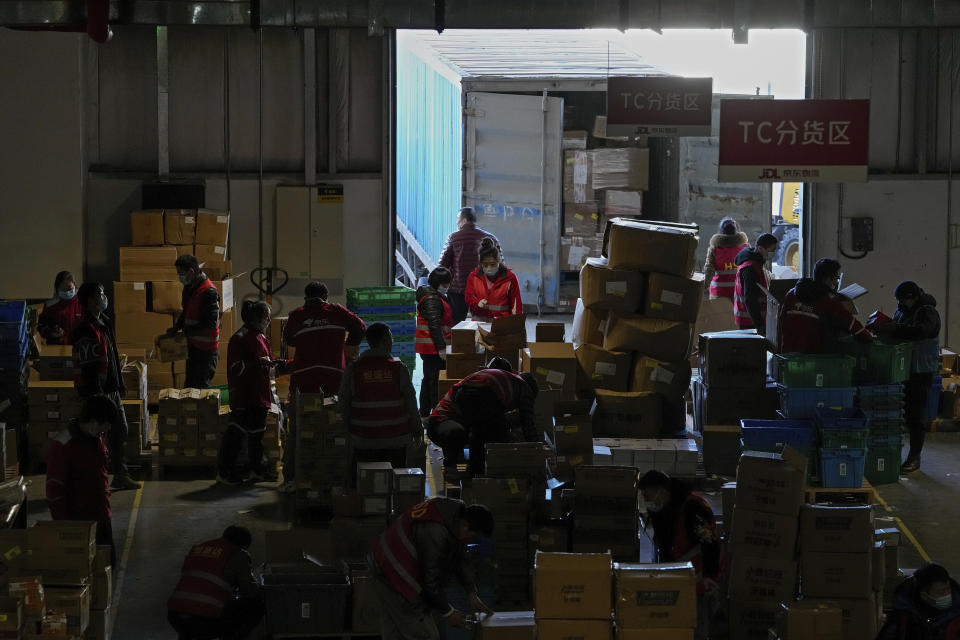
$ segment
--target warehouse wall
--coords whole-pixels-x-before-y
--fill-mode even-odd
[[[82,37],[78,35],[23,32],[0,28],[0,106],[0,253],[4,267],[0,282],[0,297],[50,297],[55,272],[66,268],[80,274],[83,264],[83,172],[81,102]]]

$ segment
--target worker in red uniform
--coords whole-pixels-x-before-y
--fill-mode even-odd
[[[380,604],[381,640],[438,640],[439,633],[433,614],[455,627],[467,627],[466,615],[449,603],[446,586],[454,576],[467,594],[472,611],[489,614],[494,613],[478,596],[465,546],[476,536],[492,536],[494,524],[492,513],[482,505],[467,506],[460,500],[436,496],[416,505],[399,516],[380,536],[366,559],[375,577],[374,582]]]
[[[188,353],[184,383],[185,388],[207,389],[216,372],[219,359],[220,311],[220,300],[218,291],[208,277],[202,270],[196,258],[188,253],[177,258],[175,264],[180,282],[184,285],[182,296],[183,311],[178,318],[173,328],[167,331],[172,335],[182,331],[186,337],[188,345]]]
[[[480,244],[484,238],[490,238],[499,250],[499,242],[494,235],[477,226],[477,217],[473,207],[463,207],[459,212],[457,218],[458,230],[449,235],[440,259],[438,265],[450,270],[452,277],[448,297],[452,310],[454,324],[464,320],[469,312],[464,298],[469,274],[475,270],[478,264],[477,257]]]
[[[469,444],[470,452],[468,470],[471,475],[480,475],[484,472],[485,456],[485,444],[489,442],[509,442],[510,435],[505,414],[517,409],[524,441],[535,442],[540,440],[534,425],[534,401],[538,393],[538,385],[531,373],[518,374],[509,370],[487,368],[471,374],[452,387],[438,403],[429,418],[428,433],[430,440],[442,448],[444,455],[444,474],[451,481],[458,476],[456,468],[465,446]]]
[[[474,320],[489,321],[496,318],[523,313],[523,304],[521,298],[520,285],[516,275],[503,263],[501,253],[493,240],[485,237],[481,242],[478,253],[479,265],[468,277],[465,295],[466,303]]]
[[[121,399],[125,393],[120,361],[113,329],[104,311],[108,306],[108,299],[101,284],[96,282],[82,283],[76,295],[84,313],[82,320],[72,334],[72,350],[75,372],[74,384],[80,398],[85,399],[102,393],[113,402],[117,410],[107,436],[107,441],[110,454],[110,463],[114,476],[110,486],[113,490],[139,489],[141,485],[131,478],[125,461],[126,441],[129,430]]]
[[[646,506],[646,526],[652,526],[655,557],[653,561],[658,563],[691,562],[697,574],[698,617],[694,640],[708,640],[710,621],[717,608],[718,584],[721,580],[722,552],[713,512],[708,503],[685,483],[673,478],[658,470],[652,470],[643,475],[638,484]]]
[[[178,634],[179,640],[205,640],[215,638],[242,640],[248,637],[264,616],[265,608],[259,588],[253,574],[249,549],[252,543],[252,535],[246,527],[228,526],[220,537],[197,544],[191,548],[182,565],[181,576],[167,602],[168,621]]]
[[[54,286],[54,297],[46,302],[38,319],[37,330],[47,344],[60,344],[67,345],[71,344],[73,331],[82,319],[83,311],[76,296],[77,288],[73,274],[68,271],[61,271],[56,276]]]
[[[230,395],[230,420],[221,442],[219,453],[217,481],[222,484],[237,485],[244,481],[237,468],[237,461],[246,435],[251,480],[277,481],[276,473],[267,469],[264,459],[262,442],[266,426],[266,419],[274,397],[271,386],[272,376],[277,367],[285,366],[285,361],[273,361],[270,343],[265,333],[270,324],[271,308],[265,301],[247,301],[242,304],[241,315],[244,325],[231,337],[228,347],[228,367],[227,372]]]
[[[341,415],[350,432],[355,462],[388,461],[396,467],[423,466],[423,460],[408,460],[408,454],[422,443],[423,428],[417,405],[415,392],[409,371],[403,363],[391,355],[393,341],[389,325],[377,322],[367,326],[366,338],[370,348],[355,361],[349,364],[344,374],[338,399]]]
[[[857,341],[868,343],[873,341],[874,335],[860,323],[845,303],[845,299],[837,293],[840,279],[841,265],[835,260],[823,258],[814,265],[813,279],[803,278],[786,294],[780,312],[779,321],[780,353],[836,353],[838,333],[851,334]]]
[[[427,286],[421,286],[416,293],[418,303],[415,336],[415,352],[420,354],[423,364],[423,377],[420,390],[420,415],[427,418],[438,400],[438,381],[440,369],[445,369],[446,347],[451,335],[451,329],[453,322],[452,309],[446,297],[448,293],[452,276],[450,271],[443,267],[438,267],[429,274]]]
[[[704,273],[705,281],[709,283],[709,299],[723,298],[733,300],[737,268],[735,261],[738,254],[743,250],[749,248],[749,242],[747,236],[741,231],[737,222],[732,218],[727,217],[722,220],[719,226],[718,233],[711,237],[704,267]]]
[[[734,291],[734,322],[738,329],[756,329],[757,333],[764,335],[766,328],[766,296],[758,285],[769,286],[764,266],[765,261],[776,252],[778,241],[772,234],[764,233],[757,238],[754,248],[747,247],[737,254],[734,262],[737,267]]]
[[[111,565],[116,567],[116,555],[112,531],[112,515],[107,463],[108,453],[102,437],[116,422],[118,409],[111,399],[101,393],[87,397],[84,401],[79,418],[70,421],[66,428],[50,441],[47,456],[46,496],[52,519],[93,521],[97,522],[96,541],[98,545],[109,545],[111,549]]]

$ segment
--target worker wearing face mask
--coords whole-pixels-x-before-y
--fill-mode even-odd
[[[503,262],[501,253],[492,239],[484,238],[481,242],[478,253],[479,265],[468,277],[465,295],[466,303],[474,320],[489,321],[496,318],[523,313],[523,306],[518,278]]]
[[[640,480],[639,485],[645,504],[646,511],[645,526],[653,528],[653,540],[655,551],[654,563],[691,562],[697,574],[698,619],[694,637],[698,640],[706,640],[709,636],[710,621],[717,608],[718,600],[718,587],[721,571],[721,549],[719,536],[716,530],[714,514],[708,503],[685,483],[657,470],[650,470]]]
[[[440,370],[444,368],[446,357],[446,347],[451,335],[452,317],[452,309],[447,299],[447,295],[452,278],[450,270],[439,266],[431,272],[426,286],[421,286],[417,291],[417,313],[415,337],[415,350],[421,357],[424,369],[419,398],[420,415],[424,417],[429,416],[438,399],[438,380]]]
[[[187,339],[188,349],[184,387],[204,389],[208,388],[217,368],[219,357],[218,351],[220,328],[220,300],[218,291],[208,277],[202,270],[194,255],[186,254],[177,258],[175,262],[179,280],[183,284],[182,303],[183,310],[172,329],[167,331],[172,335],[182,330]]]
[[[76,296],[77,289],[73,274],[68,271],[61,271],[56,276],[54,286],[54,297],[46,302],[43,310],[38,318],[37,331],[43,337],[47,344],[60,344],[67,345],[72,344],[72,333],[82,319],[83,311]]]
[[[768,282],[764,264],[776,252],[778,241],[772,234],[764,233],[757,238],[754,247],[745,248],[736,256],[734,263],[737,267],[734,290],[734,321],[738,329],[756,329],[757,333],[764,335],[766,328],[766,296],[759,286],[768,287]]]
[[[951,578],[944,567],[931,563],[920,568],[897,588],[894,595],[893,612],[887,615],[887,621],[877,636],[877,640],[960,640],[960,585]]]
[[[78,290],[77,297],[84,312],[82,320],[73,333],[73,358],[76,373],[74,383],[81,400],[100,394],[109,398],[117,409],[107,437],[111,465],[114,475],[111,486],[114,490],[137,489],[141,486],[131,478],[124,459],[128,427],[122,404],[122,398],[125,392],[118,353],[113,329],[105,312],[108,306],[108,300],[102,285],[96,282],[85,282]]]

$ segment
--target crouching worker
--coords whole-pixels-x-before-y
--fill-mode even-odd
[[[266,611],[252,571],[252,562],[249,551],[252,541],[251,531],[243,527],[229,525],[221,537],[194,545],[185,558],[179,580],[167,603],[169,624],[177,631],[179,640],[207,640],[216,638],[244,640],[257,626]]]
[[[467,627],[466,614],[454,608],[446,598],[446,585],[453,576],[468,594],[468,601],[474,612],[494,613],[478,596],[466,553],[466,546],[475,535],[492,536],[494,522],[490,511],[482,505],[467,506],[460,500],[439,497],[426,500],[403,513],[381,534],[366,560],[376,577],[375,584],[381,607],[381,640],[438,640],[439,633],[433,614],[437,614],[453,626]]]
[[[922,567],[897,587],[894,596],[893,612],[888,614],[886,623],[877,636],[877,640],[960,640],[960,585],[951,578],[944,567],[931,563]]]

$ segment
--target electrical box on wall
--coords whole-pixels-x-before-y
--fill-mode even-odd
[[[339,295],[343,288],[343,185],[336,184],[313,187],[297,186],[278,186],[276,193],[276,206],[277,220],[275,232],[277,252],[276,261],[278,267],[286,270],[291,281],[289,285],[296,289],[309,280],[321,280],[327,285],[331,295]]]
[[[855,217],[850,219],[851,225],[851,242],[853,250],[859,252],[868,252],[874,250],[874,219],[871,217]]]

